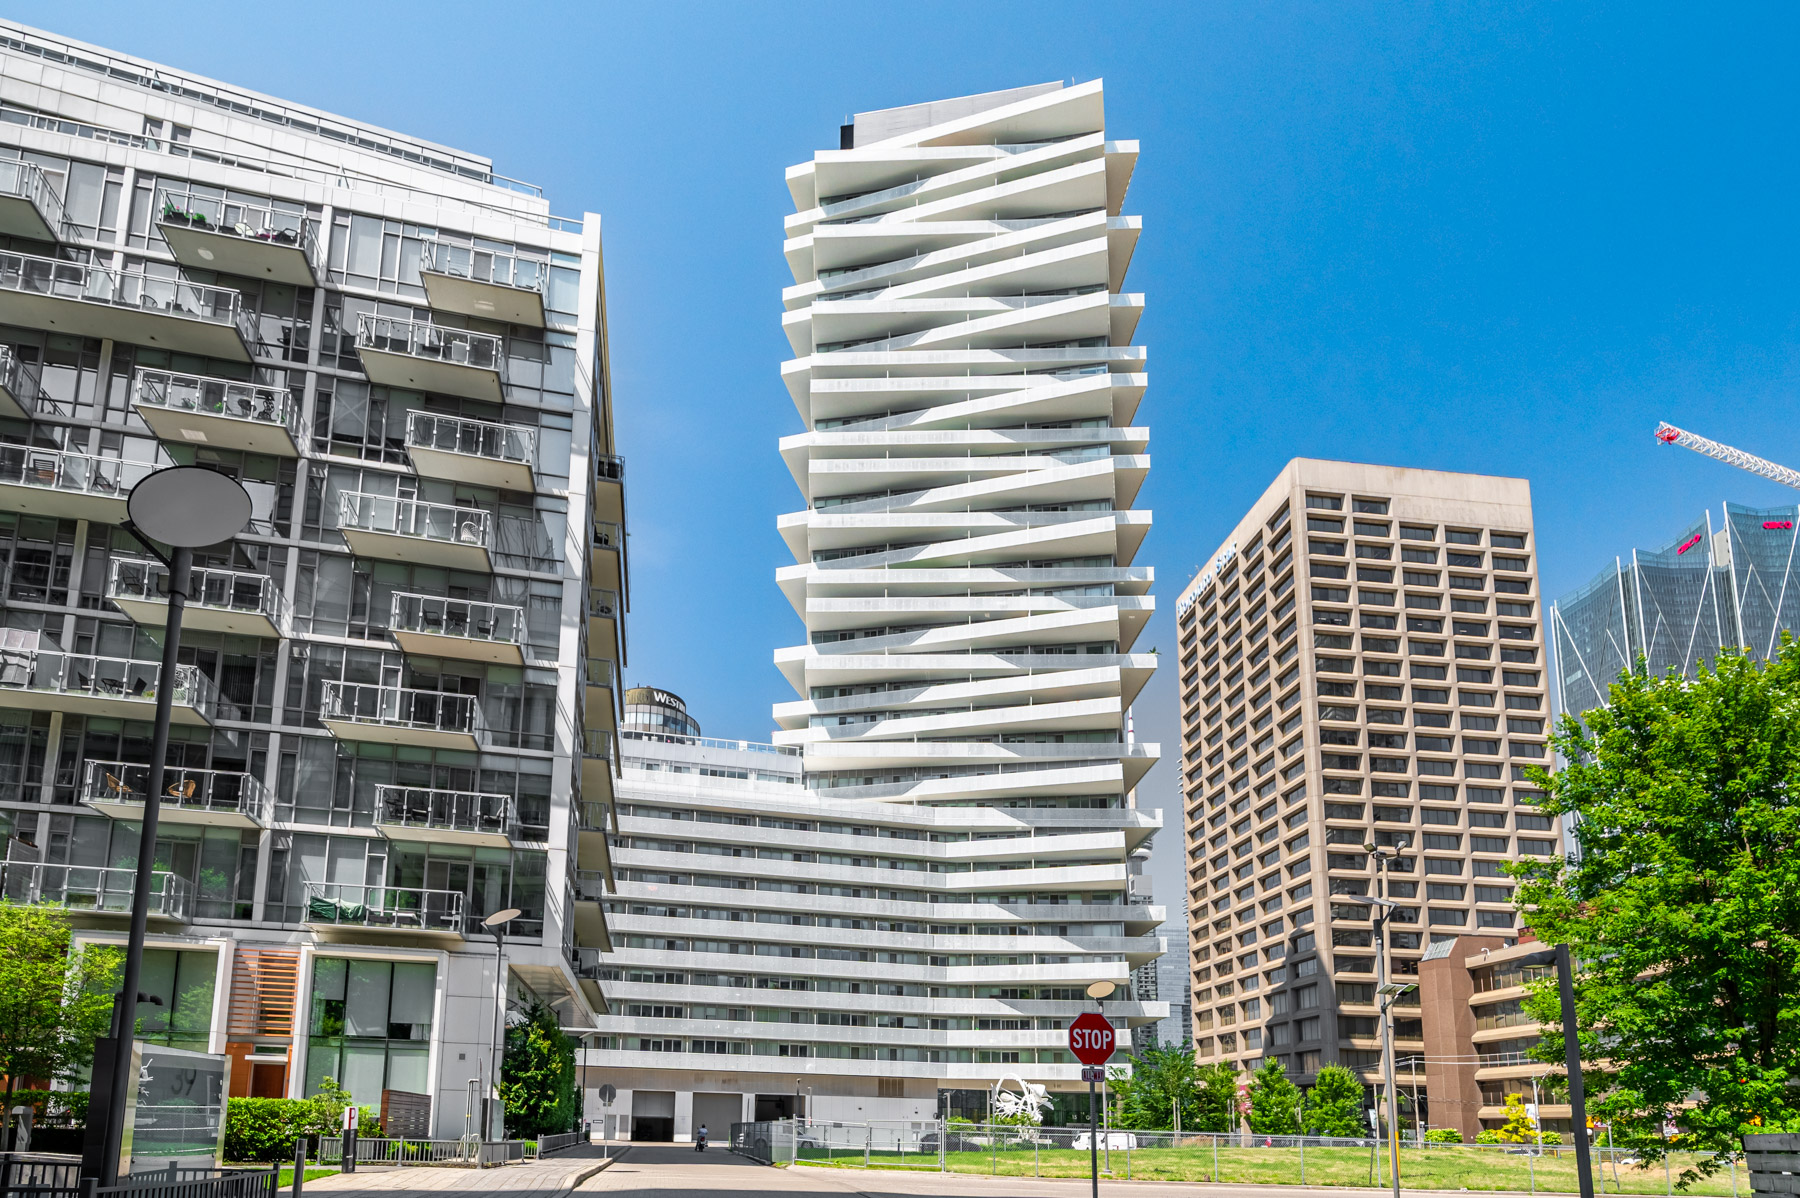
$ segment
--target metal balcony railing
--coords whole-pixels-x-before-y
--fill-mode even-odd
[[[161,667],[160,662],[82,654],[71,654],[55,649],[0,649],[0,687],[53,695],[60,694],[98,698],[154,700]],[[177,666],[173,703],[190,707],[210,721],[218,711],[219,701],[214,684],[194,665]]]
[[[513,796],[498,793],[470,792],[385,785],[377,785],[376,824],[425,832],[441,831],[509,836],[516,824]]]
[[[317,273],[322,270],[322,261],[313,221],[300,214],[265,204],[201,195],[187,189],[159,188],[158,223],[281,246],[299,248]]]
[[[60,237],[65,220],[65,212],[63,200],[48,177],[36,163],[23,160],[0,160],[0,194],[27,200],[34,206],[52,230]]]
[[[339,496],[339,526],[344,529],[486,548],[491,544],[491,515],[484,509],[462,507],[399,497],[344,491]]]
[[[598,802],[582,801],[571,805],[572,820],[579,830],[604,833],[608,830],[607,804]]]
[[[187,607],[261,615],[280,628],[286,627],[287,603],[278,582],[268,575],[195,566],[191,571]],[[134,559],[116,558],[111,563],[107,591],[107,598],[168,603],[168,568],[159,562]]]
[[[615,522],[596,521],[593,526],[592,547],[616,551],[622,550],[625,543],[623,526]]]
[[[588,592],[587,605],[587,613],[590,618],[618,619],[624,614],[619,592],[606,589],[590,588]]]
[[[306,883],[306,923],[406,931],[432,931],[462,934],[464,921],[464,894],[459,891],[398,886],[325,883]]]
[[[500,371],[503,361],[503,341],[500,337],[458,328],[363,313],[358,316],[356,348],[404,355],[410,357],[486,370]],[[0,272],[5,268],[0,259]]]
[[[114,497],[123,500],[135,484],[158,467],[150,463],[107,457],[98,457],[55,449],[6,444],[0,446],[0,482],[92,495]]]
[[[479,282],[543,293],[548,273],[548,263],[507,253],[427,239],[423,244],[421,270]]]
[[[249,346],[259,343],[253,319],[243,310],[241,294],[234,289],[153,275],[143,271],[117,270],[92,264],[0,251],[0,290],[53,297],[144,311],[236,329]]]
[[[331,680],[324,683],[320,710],[324,719],[424,731],[475,735],[479,726],[479,704],[477,696],[464,694]]]
[[[393,594],[390,618],[390,630],[451,637],[509,645],[522,645],[525,634],[525,612],[522,607],[401,592]]]
[[[137,870],[133,868],[84,866],[13,861],[0,863],[0,896],[18,904],[59,904],[69,909],[129,915],[132,909]],[[158,869],[151,874],[149,913],[153,916],[184,921],[188,919],[193,905],[193,889],[188,880]]]
[[[603,730],[595,729],[582,729],[582,757],[611,762],[613,755],[613,744],[611,734]]]
[[[160,807],[165,813],[172,809],[203,813],[241,815],[262,825],[268,822],[274,794],[257,776],[246,772],[165,767]],[[149,786],[150,765],[90,759],[85,766],[83,801],[90,804],[142,805]]]
[[[605,890],[605,875],[602,871],[584,870],[576,870],[573,874],[573,889],[577,901],[592,902],[603,902]]]
[[[36,368],[20,360],[11,345],[0,345],[0,387],[12,396],[19,406],[29,412],[34,410],[41,390],[39,375]]]
[[[588,657],[586,661],[585,685],[592,687],[616,688],[616,670],[613,662],[607,659]]]
[[[416,409],[409,413],[405,442],[408,449],[423,449],[533,466],[536,459],[537,430],[531,427],[465,419]]]
[[[600,482],[622,484],[624,480],[625,466],[625,459],[619,455],[595,455],[595,478]]]
[[[229,380],[140,367],[133,380],[133,404],[218,417],[292,429],[297,406],[291,393],[284,389],[235,380]]]

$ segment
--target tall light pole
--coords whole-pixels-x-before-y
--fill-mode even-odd
[[[1390,1138],[1390,1179],[1393,1198],[1400,1198],[1400,1179],[1398,1157],[1398,1111],[1393,1050],[1392,1006],[1399,995],[1413,988],[1413,984],[1390,982],[1388,974],[1387,925],[1390,911],[1396,904],[1385,897],[1384,870],[1389,850],[1367,842],[1363,848],[1372,856],[1376,893],[1374,897],[1338,896],[1341,901],[1372,907],[1377,977],[1376,989],[1380,1002],[1378,1009],[1382,1042],[1382,1070],[1385,1084]]]
[[[496,1016],[494,1034],[494,1052],[490,1063],[492,1071],[487,1093],[484,1098],[486,1112],[483,1122],[484,1137],[503,1139],[503,1134],[496,1136],[494,1126],[494,1109],[503,1059],[504,1039],[505,985],[503,954],[504,925],[523,914],[518,908],[506,908],[489,915],[482,920],[482,926],[493,934],[496,944]]]
[[[144,799],[128,939],[119,994],[114,1005],[110,1041],[97,1046],[94,1093],[84,1144],[81,1174],[105,1187],[117,1184],[128,1098],[138,1082],[132,1065],[136,1020],[160,807],[163,790],[183,615],[191,573],[193,549],[229,542],[249,523],[253,508],[249,493],[232,477],[201,466],[173,466],[150,473],[136,484],[127,497],[127,529],[168,568],[168,610],[161,665],[157,683],[149,776]],[[171,547],[166,557],[153,542]]]

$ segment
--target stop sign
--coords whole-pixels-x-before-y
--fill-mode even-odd
[[[1100,1014],[1090,1012],[1079,1015],[1070,1025],[1068,1031],[1069,1048],[1078,1060],[1089,1066],[1101,1066],[1113,1055],[1115,1048],[1115,1032],[1109,1022]]]

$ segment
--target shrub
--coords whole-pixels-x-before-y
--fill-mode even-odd
[[[227,1160],[245,1162],[270,1162],[292,1159],[295,1139],[315,1133],[315,1105],[307,1100],[231,1097],[227,1105],[224,1151]]]
[[[67,1121],[84,1125],[89,1095],[87,1091],[62,1091],[19,1089],[5,1096],[5,1107],[8,1112],[15,1106],[28,1105],[33,1109],[35,1121]]]
[[[1499,1144],[1505,1142],[1502,1137],[1500,1131],[1496,1129],[1485,1129],[1477,1134],[1475,1141],[1478,1144]]]
[[[1553,1130],[1547,1130],[1539,1132],[1539,1142],[1544,1145],[1558,1146],[1562,1144],[1562,1138],[1561,1133]]]
[[[1460,1130],[1452,1128],[1434,1128],[1426,1131],[1424,1139],[1428,1143],[1446,1143],[1459,1144],[1463,1142],[1463,1137]]]

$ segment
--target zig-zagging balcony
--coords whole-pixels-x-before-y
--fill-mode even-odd
[[[0,708],[41,711],[153,721],[161,662],[70,653],[52,648],[10,648],[0,649]],[[208,726],[219,713],[234,719],[238,713],[228,703],[223,714],[213,683],[194,665],[177,666],[171,713],[172,722],[190,726]]]
[[[0,507],[24,513],[116,525],[126,520],[128,493],[135,484],[158,467],[152,463],[74,453],[54,448],[8,444],[0,446]]]
[[[165,767],[164,791],[159,804],[160,823],[251,829],[268,827],[272,812],[273,794],[256,775],[246,772]],[[114,761],[90,760],[86,763],[81,803],[113,819],[141,821],[150,773],[149,765]]]
[[[509,847],[516,823],[514,801],[510,794],[469,792],[388,785],[376,786],[376,829],[390,840],[448,843],[488,847]]]
[[[596,729],[582,729],[581,778],[583,800],[603,803],[610,806],[615,797],[613,761],[614,734]]]
[[[534,491],[537,430],[531,427],[465,419],[416,409],[409,414],[405,444],[416,472],[423,477],[443,479],[479,486],[522,492]]]
[[[35,411],[41,390],[39,375],[36,368],[21,361],[11,345],[0,345],[0,417],[18,420],[30,420]]]
[[[160,277],[141,271],[122,271],[91,264],[0,251],[0,322],[71,335],[108,339],[248,363],[258,338],[252,318],[244,311],[240,293],[234,289]]]
[[[598,521],[594,524],[590,545],[590,580],[594,586],[615,591],[623,591],[626,574],[624,528],[620,523]]]
[[[184,188],[159,188],[157,226],[177,261],[186,266],[299,286],[316,287],[323,271],[315,223],[299,213],[264,204],[197,194]]]
[[[570,960],[570,965],[589,1004],[596,1011],[605,1012],[610,1008],[601,985],[607,968],[600,950],[580,949]]]
[[[371,382],[399,388],[479,399],[499,404],[503,400],[502,373],[504,349],[501,337],[464,329],[362,313],[358,319],[356,345],[364,370]]]
[[[65,217],[63,200],[48,177],[36,163],[22,160],[0,160],[0,234],[38,241],[56,242],[61,240]]]
[[[594,870],[576,870],[571,878],[571,902],[575,943],[579,947],[610,951],[612,947],[603,904],[608,877],[606,873]]]
[[[129,918],[132,910],[137,869],[133,868],[101,867],[14,861],[0,863],[0,895],[18,904],[59,904],[74,914]],[[152,870],[148,916],[152,923],[187,923],[193,908],[193,887],[186,879],[165,871]]]
[[[412,654],[498,664],[522,665],[524,661],[525,613],[521,607],[411,593],[393,594],[389,630],[404,652]]]
[[[586,661],[585,694],[585,728],[613,732],[618,728],[618,701],[617,672],[615,664],[609,659],[589,657]]]
[[[486,510],[431,502],[410,498],[345,491],[339,494],[339,528],[353,552],[359,556],[479,572],[491,572],[492,517]]]
[[[586,609],[589,623],[588,642],[590,652],[617,662],[623,662],[623,639],[622,634],[624,615],[621,596],[618,591],[590,588],[587,594]]]
[[[625,458],[615,455],[596,455],[594,478],[594,521],[617,523],[624,521],[624,496]]]
[[[332,680],[324,683],[321,701],[321,721],[337,738],[348,741],[472,750],[480,748],[482,727],[479,698],[474,695]]]
[[[426,240],[419,272],[431,309],[537,328],[546,327],[544,289],[548,274],[548,263],[514,254],[435,240]]]
[[[135,409],[159,439],[177,444],[199,445],[295,458],[300,453],[293,431],[297,409],[293,396],[285,389],[236,380],[222,379],[140,367],[133,378],[132,401]]]
[[[197,567],[191,571],[189,592],[183,619],[183,629],[223,632],[229,634],[281,639],[286,626],[287,604],[277,580],[265,574]],[[149,626],[166,626],[168,618],[168,569],[161,562],[115,557],[110,568],[106,597],[137,623]]]
[[[607,836],[612,815],[611,805],[585,799],[571,805],[571,822],[574,833],[575,862],[578,869],[611,874],[610,847]]]
[[[464,892],[414,887],[310,882],[306,884],[306,924],[322,939],[336,942],[391,938],[457,943],[462,940],[464,928]]]

